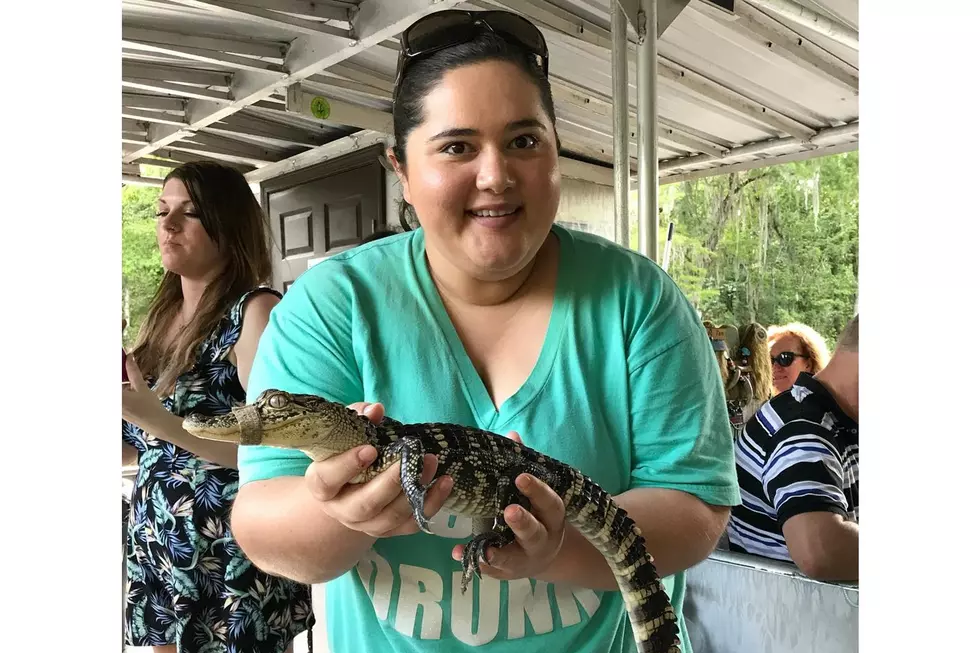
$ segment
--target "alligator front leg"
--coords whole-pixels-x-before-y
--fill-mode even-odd
[[[495,494],[497,512],[489,528],[479,520],[474,520],[474,531],[481,527],[482,532],[478,532],[464,547],[461,563],[463,568],[462,591],[464,595],[474,574],[478,577],[482,577],[479,566],[480,563],[487,564],[487,553],[490,547],[501,548],[515,541],[515,535],[504,519],[504,511],[510,504],[518,504],[530,512],[530,501],[516,488],[515,479],[527,469],[507,469],[499,476]],[[486,520],[487,524],[492,520]]]
[[[424,450],[421,441],[416,438],[403,438],[387,446],[384,453],[385,457],[400,457],[400,483],[413,511],[413,515],[421,531],[428,534],[433,534],[429,528],[429,522],[423,512],[426,489],[422,482],[422,477],[424,461]]]

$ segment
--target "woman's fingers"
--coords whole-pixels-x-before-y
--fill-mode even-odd
[[[418,530],[413,509],[402,489],[400,475],[400,464],[395,464],[378,477],[363,486],[346,487],[330,508],[337,519],[349,527],[376,536],[411,533]],[[451,491],[452,483],[448,477],[427,490],[422,510],[427,517],[431,517],[439,510]],[[430,454],[425,456],[421,481],[424,488],[433,480],[437,465],[437,458]]]
[[[378,402],[363,402],[356,402],[347,406],[348,408],[357,412],[358,414],[366,416],[373,423],[378,424],[384,416],[384,405]]]
[[[448,476],[443,476],[431,487],[427,490],[423,506],[423,513],[427,519],[431,519],[439,512],[452,490],[454,480]],[[419,527],[412,514],[409,513],[399,517],[401,523],[394,528],[383,532],[384,536],[410,535],[419,531]]]
[[[311,494],[319,501],[331,501],[359,474],[374,461],[377,455],[376,449],[369,445],[356,448],[325,460],[311,463],[306,472],[306,485]]]

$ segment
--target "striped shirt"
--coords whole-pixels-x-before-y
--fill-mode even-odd
[[[858,522],[858,424],[843,412],[828,390],[809,374],[802,372],[791,389],[776,396],[759,409],[736,440],[736,463],[742,503],[733,508],[727,532],[731,550],[759,555],[792,563],[781,528],[789,518],[800,513],[824,511],[837,513],[852,521]]]

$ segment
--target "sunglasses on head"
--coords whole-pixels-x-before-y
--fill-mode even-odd
[[[771,356],[771,363],[785,368],[791,366],[796,358],[808,359],[811,358],[807,355],[789,351],[785,351],[772,358]]]
[[[403,31],[400,38],[400,49],[393,96],[397,96],[406,71],[412,61],[439,51],[474,40],[482,30],[487,30],[499,37],[528,51],[539,58],[543,74],[548,75],[548,49],[542,33],[528,20],[516,14],[505,11],[480,11],[444,10],[421,18]]]

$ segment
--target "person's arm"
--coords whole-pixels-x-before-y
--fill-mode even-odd
[[[232,532],[243,551],[258,568],[266,572],[306,584],[319,584],[336,578],[352,568],[373,544],[376,538],[349,529],[327,515],[308,489],[304,476],[281,476],[249,483],[241,487],[233,507],[231,519]]]
[[[122,445],[122,466],[125,467],[136,465],[138,461],[138,450],[130,444],[123,442]]]
[[[261,570],[305,583],[320,583],[348,571],[373,543],[377,536],[404,534],[417,529],[398,480],[398,464],[363,486],[349,486],[348,481],[357,473],[356,451],[313,464],[303,452],[264,446],[239,447],[240,488],[231,516],[232,531],[244,552]],[[273,312],[260,340],[249,380],[247,401],[253,401],[269,387],[302,394],[313,394],[363,410],[375,421],[382,415],[361,404],[363,389],[352,348],[351,321],[352,292],[343,269],[329,261],[303,273]],[[445,489],[428,493],[425,509],[432,516],[449,491]],[[426,474],[435,474],[435,457],[426,462]]]
[[[842,486],[843,468],[839,455],[832,445],[834,433],[813,422],[798,420],[784,424],[770,440],[762,478],[764,492],[776,511],[776,518],[781,527],[790,556],[803,573],[817,580],[838,581],[856,581],[858,577],[858,524],[846,520],[847,502]]]
[[[803,573],[813,579],[827,581],[858,581],[858,554],[859,528],[857,523],[846,520],[839,514],[831,512],[809,512],[795,515],[787,520],[782,529],[790,555]]]
[[[741,500],[735,474],[734,449],[720,377],[705,331],[686,312],[676,319],[654,329],[662,338],[641,348],[630,373],[632,459],[631,488],[613,497],[638,525],[660,576],[669,576],[697,564],[710,554],[724,531],[732,505]],[[564,526],[555,516],[562,513],[561,499],[542,483],[530,494],[532,521],[510,522],[519,512],[504,516],[515,532],[520,551],[513,544],[491,558],[491,567],[480,566],[492,577],[504,579],[527,577],[602,590],[616,589],[615,579],[604,557],[574,528],[564,527],[564,540],[556,535]],[[462,547],[455,547],[454,558],[460,559]],[[552,557],[542,568],[539,561]]]
[[[731,507],[740,501],[735,473],[734,450],[720,378],[706,335],[682,312],[679,327],[689,332],[676,343],[645,344],[646,353],[630,372],[631,419],[633,464],[631,488],[614,497],[638,525],[661,577],[685,570],[705,559],[713,550],[726,527]],[[566,529],[565,541],[557,558],[541,579],[557,582],[565,582],[595,589],[615,589],[615,579],[599,552],[574,529]]]
[[[132,357],[127,357],[127,369],[131,383],[130,389],[123,391],[124,418],[136,425],[154,437],[169,442],[206,460],[230,469],[236,469],[238,465],[238,448],[237,444],[212,441],[197,438],[183,430],[183,418],[167,411],[160,402],[158,397],[148,388],[138,367]],[[244,308],[242,331],[233,349],[234,360],[242,386],[246,388],[257,344],[268,321],[270,312],[278,301],[277,297],[269,293],[262,293],[249,299]]]
[[[237,445],[206,440],[194,437],[183,429],[183,418],[167,411],[160,402],[156,394],[146,386],[134,361],[129,357],[127,364],[131,374],[133,388],[130,392],[143,394],[132,398],[128,409],[124,398],[124,418],[156,438],[173,444],[200,457],[205,460],[232,469],[237,468]],[[151,405],[155,400],[158,410]]]
[[[248,299],[244,307],[244,312],[242,320],[242,329],[238,339],[232,350],[230,358],[237,370],[239,380],[242,387],[247,390],[249,377],[260,338],[268,324],[271,312],[280,301],[280,297],[265,291],[257,293]]]
[[[713,549],[725,528],[730,510],[727,506],[716,506],[707,504],[692,494],[674,490],[654,488],[637,488],[615,496],[616,503],[624,509],[637,524],[646,540],[647,549],[653,557],[658,574],[663,577],[682,571],[705,559]],[[557,583],[565,583],[598,590],[617,590],[616,580],[605,558],[575,528],[566,528],[564,541],[556,559],[546,571],[537,575],[537,579]]]

